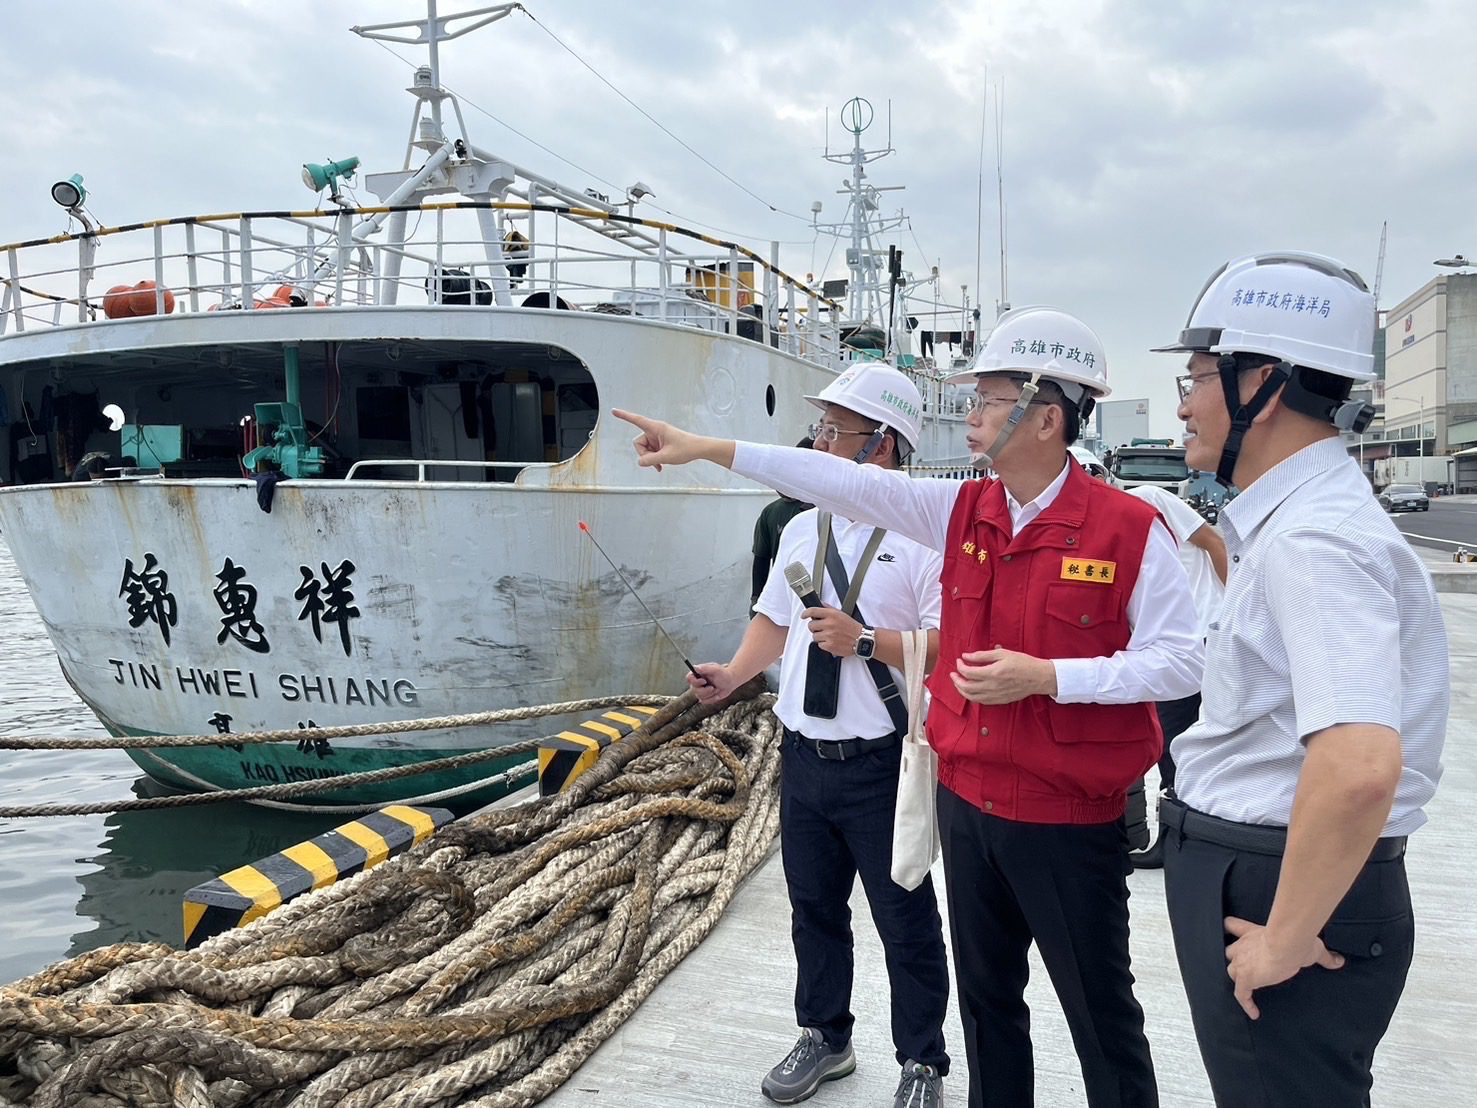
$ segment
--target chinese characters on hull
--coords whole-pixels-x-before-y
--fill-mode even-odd
[[[255,607],[258,595],[256,588],[244,581],[245,570],[235,565],[229,556],[217,576],[219,583],[213,594],[223,614],[217,642],[224,645],[228,637],[233,638],[248,649],[258,653],[268,653],[270,649],[264,629],[255,617]]]
[[[232,715],[216,712],[208,721],[208,725],[214,726],[218,734],[231,734]],[[223,745],[240,752],[244,750],[243,745],[238,743],[228,743]]]
[[[351,575],[356,569],[355,564],[345,558],[335,570],[331,570],[326,562],[320,563],[323,579],[321,584],[308,566],[299,566],[303,581],[293,596],[305,602],[298,620],[310,619],[313,632],[319,642],[323,642],[322,623],[337,623],[341,642],[345,656],[351,655],[350,620],[359,618],[360,612],[354,604]]]
[[[177,624],[178,612],[175,596],[168,590],[168,576],[160,567],[154,554],[146,552],[142,572],[135,571],[131,558],[126,560],[122,581],[118,595],[126,598],[130,627],[137,628],[148,622],[154,622],[159,628],[166,647],[170,642],[170,629]]]
[[[323,623],[337,625],[339,642],[346,657],[352,654],[351,622],[361,617],[352,588],[356,564],[344,558],[335,569],[326,562],[320,562],[321,578],[307,565],[300,566],[302,581],[293,598],[304,603],[297,620],[309,620],[316,641],[323,643]],[[215,577],[218,583],[211,593],[221,614],[217,643],[223,645],[232,639],[253,653],[268,654],[271,648],[265,628],[255,615],[259,592],[246,578],[246,569],[227,556]],[[154,553],[147,551],[142,569],[135,569],[133,560],[127,558],[118,594],[126,603],[130,627],[138,628],[151,621],[158,626],[166,647],[171,644],[171,628],[178,625],[179,609],[175,595],[169,590],[169,579]]]
[[[276,673],[274,686],[259,683],[256,671],[179,665],[171,668],[179,693],[214,700],[223,697],[258,701],[264,687],[276,687],[283,702],[373,706],[379,703],[414,707],[419,701],[413,681],[391,676]],[[297,621],[309,621],[316,642],[323,644],[323,624],[335,625],[345,657],[353,654],[351,622],[362,617],[353,590],[354,562],[345,558],[333,569],[326,561],[319,563],[320,574],[301,564],[302,581],[293,598],[303,603]],[[247,580],[248,569],[227,556],[216,574],[211,594],[221,614],[216,644],[226,647],[231,640],[255,654],[271,654],[267,631],[256,614],[260,591]],[[146,551],[141,569],[127,558],[118,596],[125,601],[130,627],[155,623],[167,647],[171,644],[171,630],[179,624],[180,606],[169,585],[169,576],[154,553]],[[115,683],[146,691],[162,691],[169,682],[167,663],[162,673],[158,662],[109,658]],[[297,751],[322,761],[338,754],[327,738],[306,735],[297,742]],[[234,716],[217,709],[204,726],[225,738],[233,735]],[[261,778],[276,780],[277,770],[271,763],[249,763]],[[311,732],[319,727],[314,719],[298,720],[298,729]],[[227,739],[220,746],[242,752],[245,746]],[[318,770],[315,775],[338,775],[339,771]]]

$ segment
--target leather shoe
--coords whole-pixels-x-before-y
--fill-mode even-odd
[[[1135,869],[1155,869],[1162,868],[1164,863],[1164,848],[1162,835],[1153,844],[1144,850],[1130,853],[1129,858],[1132,865]]]

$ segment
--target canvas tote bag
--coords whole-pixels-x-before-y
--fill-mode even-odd
[[[909,726],[903,741],[893,834],[891,876],[895,883],[908,890],[916,889],[923,881],[941,851],[936,815],[937,756],[928,743],[925,732],[924,685],[929,633],[925,630],[902,631],[904,668]]]

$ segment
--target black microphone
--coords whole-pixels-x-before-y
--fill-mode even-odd
[[[798,561],[793,561],[786,567],[784,572],[788,583],[806,608],[822,607],[822,601],[815,591],[813,581],[810,574],[802,563]]]
[[[839,695],[840,657],[825,652],[813,640],[808,646],[805,684],[802,709],[806,715],[821,719],[833,719],[836,715]],[[787,581],[806,608],[823,607],[809,573],[801,562],[795,561],[786,566],[785,573]]]

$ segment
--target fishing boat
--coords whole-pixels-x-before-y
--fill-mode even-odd
[[[615,407],[658,409],[699,432],[770,442],[794,442],[814,415],[802,397],[860,358],[887,358],[915,375],[927,407],[919,464],[956,463],[958,413],[930,359],[916,356],[905,321],[909,293],[928,295],[876,238],[879,193],[866,180],[861,100],[851,123],[848,280],[836,288],[786,272],[775,243],[757,250],[633,214],[646,185],[615,201],[523,167],[474,144],[457,98],[442,85],[438,46],[520,9],[512,3],[444,17],[429,0],[426,19],[354,28],[364,38],[425,45],[429,55],[410,83],[415,117],[401,168],[358,176],[357,158],[303,167],[315,209],[184,217],[116,227],[94,226],[80,176],[56,183],[52,195],[76,220],[73,234],[0,245],[0,526],[72,687],[113,736],[220,735],[219,744],[129,751],[147,774],[176,788],[215,790],[324,779],[433,759],[528,737],[528,727],[468,727],[330,740],[312,735],[321,727],[421,719],[621,693],[678,691],[684,670],[664,630],[695,660],[726,656],[744,627],[752,526],[769,493],[712,466],[656,483],[635,465],[627,427],[603,415]],[[408,799],[485,802],[494,763],[315,795],[312,804],[358,806]],[[236,745],[232,734],[298,728],[298,744]],[[342,186],[352,175],[379,203],[357,204]]]

